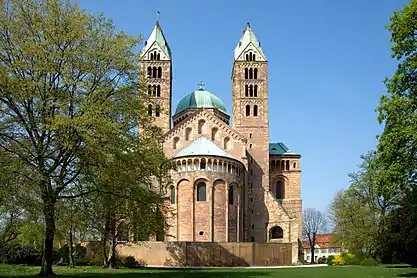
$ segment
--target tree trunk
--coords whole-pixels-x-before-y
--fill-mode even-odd
[[[43,211],[45,219],[45,226],[44,243],[43,250],[41,272],[40,270],[39,276],[46,277],[55,276],[52,269],[53,257],[53,247],[55,228],[55,220],[54,216],[56,199],[52,196],[45,196],[46,194],[42,197],[43,201]]]
[[[116,266],[116,254],[117,234],[117,230],[116,219],[112,219],[111,224],[110,230],[109,231],[111,232],[110,237],[110,244],[108,260],[108,267],[111,268],[115,268]]]
[[[69,266],[70,268],[74,268],[75,267],[74,258],[73,242],[73,238],[72,227],[70,227],[69,234],[69,244],[68,248],[69,252]]]

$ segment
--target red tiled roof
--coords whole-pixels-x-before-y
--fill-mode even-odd
[[[331,234],[324,234],[322,235],[316,235],[316,239],[315,243],[321,248],[340,248],[342,247],[338,244],[334,243],[334,236]],[[310,249],[310,245],[309,241],[304,241],[303,244],[303,248],[306,249]]]

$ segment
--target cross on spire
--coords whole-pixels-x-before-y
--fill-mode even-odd
[[[199,86],[199,90],[204,90],[204,85],[205,85],[201,79],[198,85]]]
[[[159,21],[160,11],[157,11],[156,20],[158,24]]]

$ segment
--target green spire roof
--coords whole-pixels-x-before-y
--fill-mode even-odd
[[[146,42],[145,41],[145,46],[142,51],[142,55],[146,53],[155,43],[159,46],[167,57],[171,58],[171,51],[166,40],[161,27],[160,26],[158,21],[157,21],[151,34]]]
[[[201,81],[198,89],[191,93],[183,97],[179,102],[176,108],[175,114],[180,113],[187,109],[192,108],[216,108],[224,113],[228,113],[226,111],[226,106],[222,100],[210,92],[205,90]]]
[[[176,158],[190,156],[214,156],[232,158],[229,154],[215,144],[211,141],[202,136],[193,141],[192,143],[175,154],[174,154],[173,158]]]
[[[262,57],[266,60],[266,58],[262,50],[260,42],[257,40],[255,35],[251,28],[250,24],[248,22],[243,32],[243,34],[239,42],[234,51],[234,60],[237,60],[248,46],[252,43],[252,44]]]

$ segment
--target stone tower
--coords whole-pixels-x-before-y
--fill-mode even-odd
[[[172,58],[171,51],[166,40],[159,22],[157,21],[151,34],[145,44],[141,54],[141,70],[145,75],[147,79],[147,94],[154,100],[154,104],[148,104],[148,113],[155,117],[155,124],[161,128],[164,134],[171,129],[172,85]]]
[[[269,138],[268,115],[268,62],[262,50],[260,42],[256,38],[248,22],[245,28],[242,36],[234,52],[234,58],[232,74],[232,127],[248,139],[247,148],[248,165],[247,194],[246,199],[247,205],[245,214],[246,230],[245,234],[248,240],[259,242],[263,242],[267,241],[268,210],[265,204],[266,195],[269,190]]]

